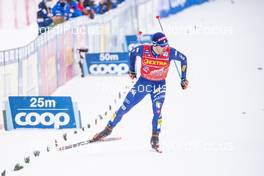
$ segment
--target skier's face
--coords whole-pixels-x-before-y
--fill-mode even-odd
[[[155,53],[159,55],[163,54],[166,50],[168,46],[169,45],[163,46],[155,45],[154,48]]]

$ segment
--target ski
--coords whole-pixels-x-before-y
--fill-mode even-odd
[[[152,148],[152,150],[153,152],[162,153],[162,150],[159,148]]]
[[[158,149],[156,149],[154,150],[158,153],[163,153],[162,150]]]
[[[121,140],[121,137],[107,137],[109,138],[104,138],[98,141],[88,140],[83,141],[67,145],[59,147],[58,148],[57,150],[60,151],[62,151],[78,147],[83,146],[89,144],[95,143],[104,142],[114,141]]]

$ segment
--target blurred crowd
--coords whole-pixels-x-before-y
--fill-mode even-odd
[[[122,2],[126,0],[59,0],[56,2],[52,2],[56,0],[43,0],[39,3],[38,8],[37,17],[37,21],[39,28],[39,33],[43,33],[44,32],[49,28],[55,25],[63,22],[72,18],[78,17],[84,15],[91,19],[93,19],[96,14],[103,14],[108,11],[117,7],[117,6]]]

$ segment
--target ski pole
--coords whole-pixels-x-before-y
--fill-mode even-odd
[[[156,16],[156,18],[158,21],[161,29],[163,33],[165,33],[163,27],[161,23],[160,16]],[[181,80],[181,74],[178,68],[176,61],[174,59],[174,63],[179,77]]]
[[[142,44],[142,31],[138,31],[137,37],[138,43]]]

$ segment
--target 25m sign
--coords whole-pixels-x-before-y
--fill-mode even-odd
[[[9,106],[7,113],[9,118],[9,128],[13,129],[20,128],[52,128],[56,129],[69,128],[78,128],[80,125],[80,121],[77,111],[72,102],[71,97],[64,97],[42,96],[38,96],[34,97],[28,96],[9,96],[9,102],[8,106]]]

